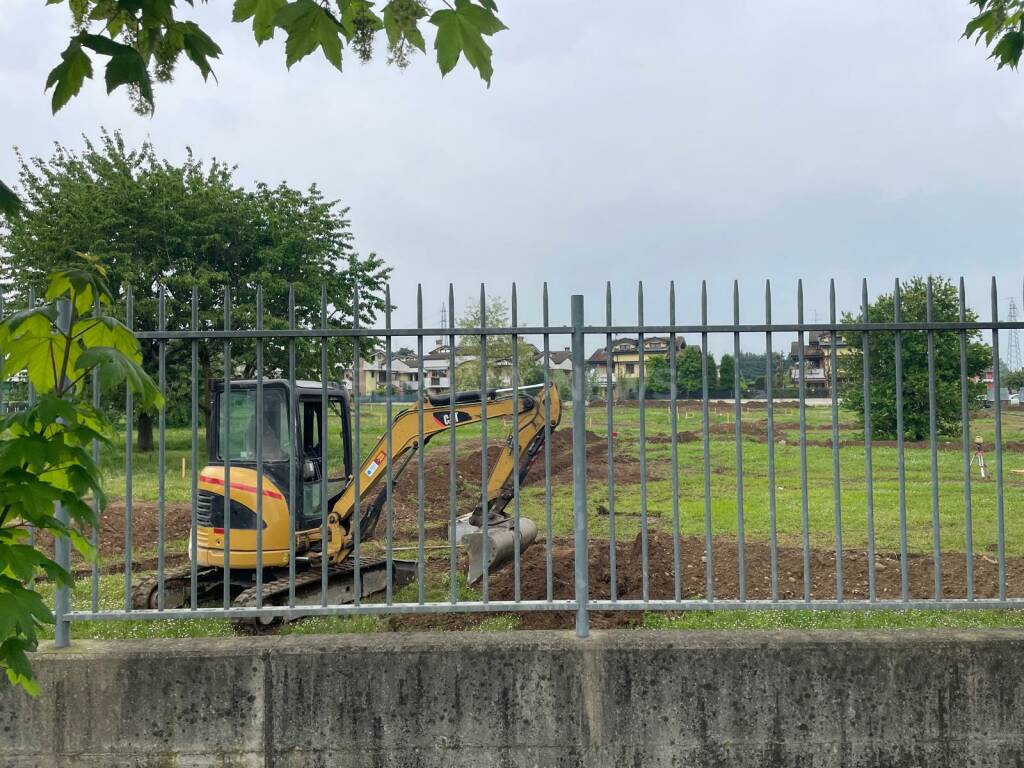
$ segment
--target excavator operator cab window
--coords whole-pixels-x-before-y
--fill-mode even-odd
[[[257,432],[261,433],[263,460],[269,462],[286,461],[290,452],[288,422],[285,393],[281,388],[264,387],[262,413],[257,415],[256,392],[254,388],[232,389],[229,396],[230,408],[225,407],[223,392],[217,394],[217,403],[219,426],[216,455],[222,461],[229,457],[232,461],[255,462],[257,457]],[[230,433],[226,428],[229,411],[231,424]]]
[[[303,517],[307,523],[319,522],[322,492],[321,479],[323,475],[322,424],[322,404],[320,396],[301,399],[300,404],[301,436],[301,473],[303,492]],[[350,471],[351,460],[348,454],[348,423],[345,404],[341,398],[333,397],[328,400],[327,431],[328,446],[327,455],[328,497],[332,498],[344,488]]]

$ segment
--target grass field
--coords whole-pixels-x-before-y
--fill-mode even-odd
[[[811,546],[818,548],[834,547],[835,516],[832,448],[820,444],[830,439],[831,409],[824,407],[807,407],[807,439],[818,444],[807,447],[807,501]],[[775,454],[777,527],[780,543],[799,544],[802,528],[801,457],[797,408],[781,404],[775,408]],[[711,463],[712,526],[715,534],[736,535],[738,523],[736,452],[731,408],[721,407],[712,412]],[[646,410],[647,511],[652,528],[670,530],[673,511],[670,412],[664,403],[652,403]],[[962,460],[959,437],[941,436],[938,457],[940,530],[943,551],[963,551],[965,542]],[[763,438],[743,434],[744,529],[749,540],[766,540],[769,532],[768,446]],[[872,449],[875,535],[878,549],[898,550],[899,536],[897,449],[888,444],[876,444]],[[931,517],[930,450],[916,445],[905,450],[908,545],[912,553],[932,550]],[[865,450],[862,445],[840,447],[840,477],[843,547],[864,547],[867,540]],[[681,531],[702,534],[704,522],[703,446],[699,439],[678,444]],[[1007,553],[1024,555],[1024,515],[1020,515],[1024,487],[1024,457],[1024,451],[1004,450],[1005,521]],[[182,460],[190,461],[191,432],[186,429],[169,429],[166,444],[166,500],[186,503],[190,498],[190,471],[182,472]],[[972,495],[974,546],[980,551],[996,542],[996,482],[982,482],[974,468]],[[642,488],[636,465],[615,480],[615,502],[618,531],[624,536],[637,534]],[[634,405],[615,406],[616,460],[640,460],[639,409]],[[133,498],[140,501],[157,499],[157,455],[135,453],[133,457]],[[556,535],[572,531],[572,483],[558,482],[552,488],[553,530]],[[360,451],[365,457],[384,430],[384,405],[362,405]],[[122,444],[106,448],[102,457],[108,491],[113,499],[123,494],[125,476]],[[523,489],[522,512],[544,524],[543,466],[539,459],[531,474],[538,479]],[[995,473],[994,424],[990,410],[972,416],[971,435],[982,435],[990,448],[987,458],[990,476]],[[1003,438],[1006,443],[1024,441],[1024,411],[1010,410],[1003,415]],[[690,407],[679,411],[678,430],[700,433],[702,421],[700,410]],[[604,406],[588,408],[588,429],[604,438],[608,433]],[[762,407],[747,409],[742,417],[745,431],[764,429],[767,413]],[[480,426],[459,428],[460,453],[479,448]],[[840,411],[840,441],[863,441],[863,436],[846,412]],[[608,483],[592,478],[587,487],[592,510],[608,499]],[[594,536],[607,535],[607,516],[591,514],[590,529]],[[427,455],[447,456],[448,442],[444,435],[428,446]],[[509,427],[496,420],[489,427],[492,444],[502,441]],[[562,429],[568,429],[572,419],[571,406],[563,413]],[[329,456],[340,457],[340,438],[329,447]],[[206,461],[205,439],[200,434],[200,465]]]
[[[670,410],[663,402],[645,408],[646,444],[640,444],[640,409],[633,403],[614,407],[615,505],[618,537],[625,541],[639,532],[642,491],[640,457],[645,453],[647,513],[651,531],[671,532],[673,514]],[[877,611],[869,612],[796,611],[688,613],[682,616],[638,615],[638,625],[656,628],[856,628],[1024,626],[1024,612]],[[830,408],[807,407],[807,509],[811,546],[820,549],[834,549],[835,512]],[[798,409],[789,404],[775,407],[775,452],[777,529],[780,545],[799,545],[802,535],[801,458]],[[748,542],[766,542],[769,535],[768,445],[763,434],[767,416],[763,406],[744,407],[742,448],[745,534]],[[718,537],[735,537],[738,527],[736,448],[732,406],[720,405],[711,411],[711,532]],[[864,437],[848,414],[840,411],[839,478],[843,547],[862,550],[867,542]],[[683,534],[703,535],[704,525],[702,418],[698,405],[689,402],[678,411],[679,522]],[[938,456],[940,533],[943,552],[963,552],[965,547],[962,461],[959,436],[941,436]],[[926,446],[906,447],[906,508],[909,551],[923,554],[932,550],[930,452]],[[899,551],[897,450],[889,444],[876,443],[873,449],[875,535],[878,552]],[[77,637],[181,636],[230,634],[230,626],[219,620],[157,621],[79,623],[74,630]],[[1006,549],[1009,556],[1024,555],[1024,473],[1024,454],[1009,446],[1004,452]],[[190,430],[171,428],[167,433],[166,492],[169,503],[190,501]],[[993,552],[996,540],[996,483],[980,480],[975,468],[971,488],[975,552]],[[311,618],[289,625],[286,632],[361,632],[406,629],[402,623],[385,617]],[[609,505],[605,463],[588,480],[589,525],[593,538],[607,537],[609,518],[597,509]],[[561,473],[552,484],[552,534],[557,537],[572,533],[572,479]],[[139,502],[157,498],[156,452],[133,455],[133,497]],[[544,528],[545,500],[542,462],[538,461],[522,494],[521,512]],[[363,405],[360,415],[360,451],[366,456],[384,429],[384,406]],[[116,500],[125,481],[123,445],[105,448],[102,461],[110,494]],[[980,411],[972,415],[970,435],[982,435],[990,449],[987,458],[991,475],[995,470],[992,412]],[[124,587],[120,575],[100,577],[100,606],[119,609]],[[1012,410],[1003,413],[1003,443],[1024,442],[1024,412]],[[513,629],[521,623],[517,615],[478,617],[462,628]],[[592,406],[587,411],[588,431],[601,438],[608,437],[605,406]],[[479,426],[458,430],[460,457],[479,449]],[[446,599],[443,568],[428,585],[428,598]],[[426,456],[447,460],[448,442],[444,436],[428,447]],[[503,439],[509,426],[492,420],[489,435],[493,445]],[[89,608],[88,580],[74,595],[75,607]],[[184,552],[185,539],[168,540],[168,552]],[[155,542],[135,542],[139,553],[155,553]],[[469,492],[478,496],[479,474],[465,484]],[[561,430],[568,430],[572,420],[571,406],[563,414]],[[340,439],[332,440],[331,455],[340,458]],[[200,463],[205,463],[205,438],[200,434]]]

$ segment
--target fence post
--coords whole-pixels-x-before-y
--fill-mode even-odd
[[[55,593],[54,611],[55,625],[54,645],[58,648],[68,647],[70,643],[70,622],[65,618],[70,609],[70,592],[67,586],[58,586]],[[69,541],[66,536],[60,536],[55,539],[54,546],[56,563],[66,571],[70,573],[70,556]],[[61,299],[58,303],[58,326],[62,332],[67,332],[70,326],[71,312],[70,301]],[[67,525],[69,521],[68,513],[61,503],[55,502],[55,516],[59,522]]]
[[[584,307],[582,295],[572,295],[571,300],[572,344],[571,348],[573,376],[572,398],[573,402],[573,458],[575,557],[575,597],[577,605],[576,624],[577,637],[584,638],[589,635],[588,530],[586,481],[586,413],[585,408],[586,382],[584,342]]]

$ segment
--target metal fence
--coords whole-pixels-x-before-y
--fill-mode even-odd
[[[969,333],[990,332],[993,358],[999,360],[1000,332],[1019,329],[1024,323],[999,321],[995,280],[992,284],[990,321],[969,321],[961,279],[958,320],[934,321],[930,282],[926,319],[907,321],[901,316],[900,285],[895,286],[895,313],[890,322],[869,321],[867,284],[863,290],[861,318],[839,322],[833,285],[828,323],[805,323],[802,286],[798,291],[796,323],[773,323],[770,285],[765,288],[762,323],[741,323],[739,290],[733,290],[733,323],[709,324],[706,288],[702,287],[699,324],[677,324],[675,286],[668,291],[668,325],[645,324],[643,287],[638,292],[635,322],[613,322],[611,286],[603,313],[585,316],[583,296],[571,296],[571,324],[551,326],[545,285],[540,326],[519,326],[516,291],[512,289],[510,327],[456,327],[453,291],[448,292],[448,327],[424,327],[422,297],[417,297],[417,326],[393,327],[389,293],[381,327],[360,328],[358,295],[350,327],[328,327],[330,297],[322,293],[320,327],[297,327],[293,293],[289,298],[289,329],[265,330],[262,292],[257,291],[254,328],[233,327],[231,291],[225,291],[222,329],[201,331],[196,293],[191,294],[191,328],[167,330],[166,294],[160,291],[158,328],[135,330],[140,341],[158,345],[158,386],[167,391],[166,359],[169,347],[178,344],[191,351],[191,514],[187,565],[170,588],[165,519],[166,425],[163,412],[158,416],[156,582],[155,603],[139,609],[132,600],[142,578],[134,566],[133,430],[125,430],[123,607],[113,610],[99,607],[99,565],[92,565],[90,608],[70,611],[67,592],[57,590],[57,644],[68,644],[73,621],[209,617],[269,621],[303,616],[407,613],[572,611],[579,636],[587,636],[589,615],[596,611],[663,611],[759,609],[1000,608],[1022,606],[1024,598],[1007,594],[1003,414],[998,398],[993,405],[997,584],[994,596],[980,597],[975,590],[968,359]],[[287,347],[289,392],[297,391],[296,343],[320,345],[320,380],[329,382],[335,343],[370,338],[381,340],[390,382],[393,339],[415,337],[418,361],[418,400],[410,406],[418,426],[407,460],[415,459],[417,486],[415,555],[408,567],[417,586],[414,597],[396,600],[395,575],[407,564],[395,555],[397,521],[394,510],[396,402],[385,394],[383,534],[371,545],[379,557],[371,561],[360,509],[371,503],[363,493],[368,477],[358,406],[352,410],[352,475],[342,480],[355,493],[347,561],[331,563],[324,553],[338,529],[327,503],[320,503],[318,524],[305,531],[296,522],[302,500],[294,487],[287,494],[289,527],[286,556],[270,569],[264,564],[264,511],[269,483],[261,429],[256,429],[255,488],[231,480],[243,471],[231,455],[231,398],[225,396],[223,486],[225,495],[221,547],[226,553],[253,529],[239,529],[233,503],[242,492],[254,499],[255,560],[244,567],[227,558],[215,578],[198,561],[204,516],[201,461],[199,344],[223,344],[223,392],[235,389],[233,346],[250,339],[254,344],[255,424],[265,423],[265,344],[274,341]],[[549,351],[554,336],[570,339],[572,368],[571,426],[574,583],[571,596],[556,595],[554,567],[551,401],[545,400],[544,440],[535,471],[543,481],[541,537],[546,580],[543,594],[523,594],[521,447],[517,420],[509,438],[514,459],[507,527],[514,537],[511,598],[492,599],[488,525],[499,525],[486,514],[480,519],[483,575],[472,599],[460,597],[459,549],[452,534],[459,524],[458,428],[447,429],[448,450],[429,455],[448,458],[449,510],[445,600],[428,599],[426,508],[437,502],[424,496],[431,418],[458,426],[463,405],[452,375],[449,401],[438,406],[424,395],[424,339],[445,338],[453,373],[460,340],[471,338],[478,352],[480,393],[495,389],[488,354],[498,339],[511,338],[511,388],[478,400],[481,445],[489,444],[488,409],[509,398],[513,414],[519,415],[523,398],[537,398],[540,390],[520,388],[519,341],[528,337],[541,339],[543,386],[552,382]],[[864,354],[864,485],[853,504],[842,490],[838,345],[829,349],[832,497],[834,554],[833,598],[821,599],[812,588],[812,537],[809,511],[805,336],[814,331],[858,335],[866,354],[878,333],[894,333],[898,537],[899,597],[880,597],[876,582],[876,519],[869,355]],[[734,526],[736,593],[725,598],[716,593],[715,543],[708,339],[717,334],[731,335],[736,360],[741,352],[741,334],[758,336],[766,356],[766,439],[767,541],[770,557],[768,592],[753,598],[747,581],[748,519],[745,501],[754,490],[745,470],[744,410],[738,396],[734,404],[735,484],[728,505]],[[638,597],[620,597],[616,497],[616,463],[612,438],[623,415],[613,398],[613,356],[606,361],[605,404],[598,406],[608,434],[606,481],[587,485],[587,347],[603,344],[608,351],[622,334],[638,339],[638,428],[640,588]],[[910,594],[907,507],[908,482],[904,439],[903,340],[907,333],[926,334],[930,429],[928,442],[933,584],[930,597]],[[962,452],[962,536],[952,548],[966,565],[966,591],[955,597],[944,592],[936,413],[936,334],[955,334],[959,340]],[[796,338],[799,356],[800,595],[788,599],[780,582],[777,481],[774,346],[783,336]],[[672,594],[652,596],[650,567],[649,452],[645,338],[668,336]],[[679,340],[684,334],[701,339],[700,465],[680,465]],[[299,429],[320,429],[319,499],[333,498],[328,468],[342,459],[329,455],[328,417],[333,391],[326,383],[320,389],[321,420],[302,426],[295,403],[288,404],[289,482],[300,476]],[[686,562],[681,547],[681,470],[703,480],[702,502],[704,551],[699,561]],[[608,555],[607,596],[596,596],[588,563],[590,503],[605,506]],[[866,527],[865,546],[856,552],[868,562],[865,595],[848,598],[843,566],[851,551],[842,537],[851,520]],[[488,450],[481,450],[479,504],[490,510]],[[363,575],[383,561],[385,569],[379,595],[364,595]],[[330,581],[343,572],[351,575],[351,600],[330,596]],[[704,572],[703,593],[683,589],[683,572],[696,567]],[[360,400],[359,357],[355,356],[352,402]],[[132,425],[135,411],[130,392],[123,398],[126,423]],[[133,325],[133,298],[126,299],[127,323]],[[1000,365],[994,365],[993,386],[1000,391]],[[485,295],[481,287],[480,317],[488,317]],[[733,386],[738,395],[742,384],[736,365]],[[69,550],[63,545],[57,555],[67,566]],[[301,601],[311,588],[316,597]]]

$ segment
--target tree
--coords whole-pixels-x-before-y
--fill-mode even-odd
[[[0,416],[0,663],[9,682],[33,694],[38,692],[26,654],[37,649],[39,629],[55,618],[32,585],[41,572],[59,587],[73,588],[73,579],[68,571],[29,541],[28,526],[67,540],[89,560],[95,555],[82,532],[97,523],[88,496],[103,508],[105,501],[99,467],[92,461],[90,448],[94,440],[109,442],[113,428],[102,412],[91,406],[91,376],[93,372],[109,386],[126,382],[144,404],[160,408],[162,397],[140,366],[141,357],[131,331],[105,312],[111,300],[102,269],[91,260],[51,275],[42,305],[17,312],[0,323],[0,363],[3,381],[24,376],[36,387],[37,399],[32,408]],[[66,512],[66,520],[56,515],[56,504]]]
[[[1024,387],[1024,370],[1019,370],[1017,371],[1013,371],[1001,376],[1001,384],[1006,387],[1009,391],[1018,391]]]
[[[535,349],[520,337],[517,346],[518,382],[512,382],[513,341],[511,334],[487,335],[487,387],[522,385],[537,378],[536,370],[540,367],[535,358]],[[487,296],[483,315],[479,302],[470,302],[456,324],[461,328],[490,328],[509,327],[511,323],[508,305],[502,297]],[[480,360],[482,349],[480,336],[467,335],[459,337],[456,349],[456,357],[467,358],[456,368],[456,385],[459,390],[479,390],[481,385]]]
[[[645,359],[646,390],[648,394],[664,394],[670,392],[671,386],[670,365],[667,357],[656,355]]]
[[[700,349],[695,346],[687,346],[677,358],[677,388],[680,394],[687,398],[702,392],[702,358]]]
[[[895,333],[891,331],[874,331],[869,334],[869,380],[872,433],[875,438],[893,439],[897,436],[896,409]],[[927,334],[922,331],[902,331],[903,400],[905,436],[911,440],[921,440],[929,435],[929,396]],[[955,435],[961,432],[960,346],[958,332],[934,332],[937,430],[942,435]],[[861,332],[853,331],[843,334],[849,347],[847,352],[839,356],[839,372],[843,406],[854,413],[863,426],[864,419],[863,378],[863,341]],[[985,391],[984,383],[974,381],[992,361],[990,348],[980,341],[980,331],[967,331],[967,372],[970,401]],[[901,286],[901,317],[904,322],[925,321],[928,279],[918,276]],[[958,321],[959,316],[958,288],[950,281],[940,277],[933,279],[933,319],[938,322]],[[892,322],[894,318],[894,294],[882,294],[868,308],[868,322]],[[848,324],[862,321],[862,314],[844,313],[842,323]],[[968,322],[977,321],[977,315],[968,309],[965,316]]]
[[[1024,0],[970,0],[971,4],[977,7],[978,13],[966,25],[963,37],[979,42],[983,40],[987,48],[991,49],[990,58],[996,60],[998,69],[1008,66],[1012,69],[1016,69],[1024,49]]]
[[[718,384],[720,389],[733,389],[736,370],[733,357],[728,354],[723,354],[719,364],[718,373],[719,377]]]
[[[548,377],[548,382],[558,389],[559,394],[562,400],[570,400],[572,387],[571,373],[567,371],[549,368]],[[522,385],[527,386],[544,384],[544,375],[543,360],[532,364],[521,377]],[[588,386],[592,373],[596,383],[596,374],[591,369],[588,373]]]
[[[254,328],[256,285],[262,285],[266,328],[287,328],[289,284],[294,284],[297,324],[301,327],[320,326],[320,285],[327,287],[331,328],[351,323],[353,286],[359,286],[361,322],[368,326],[383,309],[383,286],[390,271],[375,254],[361,260],[354,250],[346,209],[325,198],[315,186],[304,192],[286,186],[258,184],[254,190],[243,189],[233,181],[233,168],[216,160],[207,164],[189,155],[181,166],[160,159],[148,141],[137,150],[127,149],[120,134],[103,132],[97,145],[86,139],[82,153],[58,145],[52,158],[21,158],[20,179],[27,203],[19,213],[6,216],[0,230],[0,248],[8,254],[0,268],[5,290],[16,297],[32,287],[42,290],[46,270],[75,262],[77,252],[90,252],[108,266],[109,286],[123,309],[127,288],[132,288],[135,329],[156,329],[160,287],[166,287],[167,323],[172,330],[191,327],[191,290],[197,290],[200,330],[222,329],[224,318],[224,285],[232,286],[232,328]],[[176,383],[171,395],[189,392],[191,350],[187,344],[168,344],[168,380]],[[223,375],[223,343],[200,343],[199,360],[203,382]],[[306,339],[297,344],[299,376],[320,378],[319,344]],[[233,374],[252,376],[255,369],[255,341],[241,340],[232,343]],[[287,344],[278,339],[265,342],[266,373],[287,371]],[[141,408],[138,417],[140,450],[152,446],[152,412]],[[353,358],[350,341],[333,341],[332,358],[346,362]],[[149,373],[157,370],[157,344],[143,345],[144,365]]]

